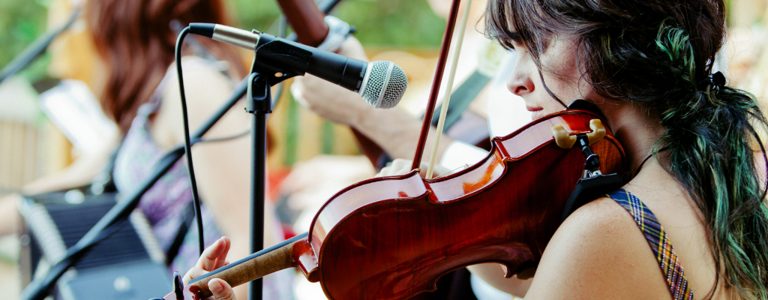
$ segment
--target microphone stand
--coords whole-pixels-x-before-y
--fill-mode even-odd
[[[120,201],[111,209],[72,247],[68,249],[64,257],[54,264],[45,276],[35,279],[25,288],[21,296],[22,299],[42,300],[47,296],[54,283],[71,267],[77,263],[94,245],[111,233],[109,229],[112,225],[126,219],[137,206],[143,195],[184,155],[184,148],[181,144],[167,153],[157,164],[152,174],[147,177],[137,189]],[[196,141],[200,139],[245,95],[249,80],[243,80],[238,85],[222,107],[192,134],[192,140]]]
[[[267,131],[266,123],[268,114],[272,112],[273,102],[271,91],[271,87],[289,78],[296,76],[296,73],[273,67],[258,60],[258,53],[261,49],[265,53],[277,53],[281,52],[280,45],[267,42],[261,45],[261,41],[254,49],[254,57],[251,68],[250,74],[247,78],[247,97],[246,112],[253,114],[252,123],[251,188],[251,199],[250,245],[252,253],[262,250],[264,246],[264,225],[266,189]],[[262,278],[249,282],[249,300],[261,300],[263,296],[263,282]],[[262,59],[270,55],[263,55]]]
[[[258,71],[253,71],[248,77],[247,103],[246,112],[253,114],[252,127],[251,184],[251,220],[250,224],[251,236],[250,246],[252,254],[264,248],[264,221],[265,211],[264,207],[266,187],[267,130],[266,123],[267,115],[272,112],[271,86],[266,79]],[[263,283],[262,278],[249,282],[249,300],[261,300],[263,296]]]

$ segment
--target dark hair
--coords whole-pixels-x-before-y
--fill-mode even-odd
[[[687,190],[704,216],[718,278],[723,274],[729,286],[734,286],[742,297],[768,299],[768,206],[763,202],[764,186],[757,174],[754,158],[755,146],[764,147],[754,127],[767,128],[766,121],[753,97],[745,92],[711,83],[710,77],[715,56],[722,44],[725,32],[723,0],[691,0],[687,1],[647,0],[491,0],[488,7],[487,28],[489,35],[507,45],[515,37],[520,37],[541,70],[539,56],[546,50],[549,40],[556,34],[577,35],[576,56],[585,71],[584,77],[601,96],[643,104],[652,113],[658,116],[666,130],[653,151],[664,149],[668,163],[665,167]]]
[[[181,27],[191,22],[207,22],[227,24],[231,23],[222,0],[88,0],[85,7],[85,16],[97,50],[105,62],[108,74],[103,92],[100,96],[102,108],[114,119],[124,133],[129,128],[139,106],[149,100],[174,58],[174,49],[177,33],[172,27],[172,22],[177,21]],[[243,72],[243,61],[236,51],[219,43],[211,43],[206,40],[199,40],[215,55],[230,62],[236,71]]]

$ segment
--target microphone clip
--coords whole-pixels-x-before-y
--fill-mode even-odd
[[[302,70],[308,69],[313,53],[306,49],[299,48],[269,34],[261,33],[260,39],[255,49],[255,54],[250,73],[258,72],[269,85],[272,86],[292,77],[305,74]]]

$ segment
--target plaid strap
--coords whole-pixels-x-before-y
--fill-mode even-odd
[[[670,292],[674,299],[693,299],[693,292],[684,276],[684,271],[676,255],[664,229],[659,223],[655,215],[634,195],[622,189],[620,189],[608,195],[614,200],[627,210],[643,233],[659,264],[661,270],[666,279]]]

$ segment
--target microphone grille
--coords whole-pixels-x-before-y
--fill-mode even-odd
[[[377,108],[391,108],[397,105],[401,99],[406,89],[408,84],[406,75],[400,67],[389,61],[375,61],[368,65],[366,77],[360,91],[363,98],[371,105]]]

